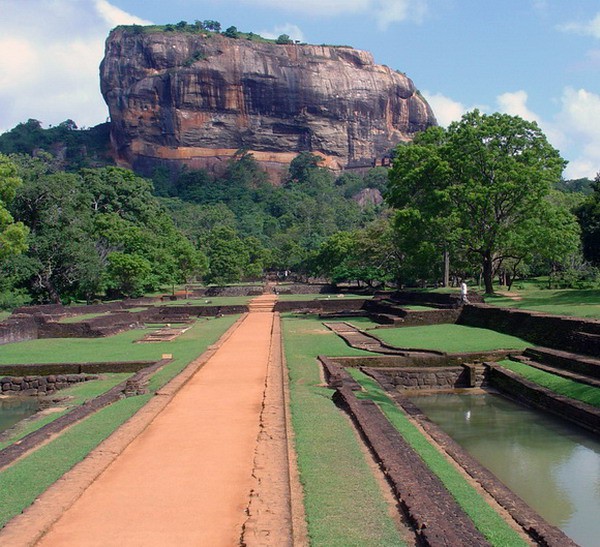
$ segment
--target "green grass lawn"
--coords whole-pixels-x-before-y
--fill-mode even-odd
[[[100,316],[107,315],[108,312],[97,312],[99,313],[94,313],[82,314],[63,318],[58,321],[60,323],[66,323],[66,324],[83,322],[84,321],[95,318]]]
[[[123,399],[103,409],[65,431],[60,436],[4,470],[0,474],[0,528],[10,520],[28,506],[46,489],[83,458],[115,429],[129,418],[149,400],[151,395]]]
[[[516,287],[509,292],[505,292],[501,295],[496,295],[485,299],[487,304],[505,307],[510,307],[560,315],[600,319],[600,289],[556,289],[552,290],[544,288],[543,280],[531,280],[531,281],[516,283]]]
[[[132,343],[155,329],[134,329],[108,337],[98,338],[42,339],[4,345],[0,354],[0,364],[54,363],[59,362],[79,362],[157,360],[165,353],[172,353],[176,359],[189,359],[198,353],[199,342],[205,339],[215,340],[239,317],[236,315],[229,315],[217,318],[201,318],[186,332],[172,341],[143,344]]]
[[[235,296],[231,297],[221,296],[217,296],[211,297],[207,296],[205,297],[198,297],[186,299],[182,298],[177,300],[167,300],[154,303],[155,306],[184,306],[188,305],[201,306],[221,306],[246,305],[255,296]]]
[[[331,400],[333,391],[323,386],[315,356],[320,354],[337,355],[363,355],[367,353],[351,348],[313,317],[295,317],[285,314],[283,322],[286,361],[289,369],[292,422],[301,478],[304,489],[304,500],[311,544],[335,547],[358,546],[393,546],[402,544],[379,486],[376,482],[354,430],[347,419]]]
[[[10,430],[10,436],[0,443],[0,450],[6,447],[61,416],[74,407],[82,404],[86,401],[102,394],[109,390],[132,375],[131,373],[108,373],[101,375],[100,379],[80,383],[59,391],[59,392],[53,395],[62,399],[54,408],[55,411],[51,413],[37,413],[29,419],[20,422]]]
[[[142,407],[152,397],[153,393],[181,371],[188,363],[201,354],[223,334],[239,316],[232,315],[215,318],[198,320],[193,327],[174,341],[151,344],[133,344],[132,340],[142,337],[145,331],[131,331],[103,339],[60,339],[38,340],[3,346],[2,362],[22,363],[33,362],[69,362],[151,359],[159,359],[163,353],[173,353],[174,360],[154,374],[149,384],[150,394],[122,399],[97,412],[67,430],[50,442],[12,465],[0,473],[0,528],[37,498],[41,493],[83,458],[104,439]],[[64,390],[59,394],[74,396],[73,403],[80,402],[110,388],[126,375],[115,374],[106,376],[103,380],[87,382]],[[14,441],[63,414],[64,410],[27,423],[9,442]]]
[[[519,338],[490,330],[453,324],[442,324],[438,325],[379,329],[372,333],[389,344],[400,347],[409,348],[430,349],[452,353],[486,351],[501,349],[523,349],[532,345]],[[352,319],[350,323],[355,323],[359,328],[363,328],[367,325],[366,321],[358,322]]]
[[[549,373],[521,363],[508,360],[504,360],[497,363],[531,381],[549,389],[558,394],[581,401],[596,407],[600,407],[600,389],[595,387]]]
[[[467,481],[446,458],[433,447],[386,394],[375,381],[357,369],[347,369],[350,373],[361,385],[366,391],[357,392],[357,396],[373,400],[403,437],[421,457],[432,471],[436,474],[458,503],[472,520],[477,528],[491,544],[500,547],[522,545],[527,545],[518,535],[487,503],[484,499]]]
[[[370,299],[371,296],[366,295],[348,294],[344,294],[343,298],[335,294],[324,294],[319,293],[315,294],[282,294],[278,295],[278,299],[282,301],[299,301],[322,300],[335,300]]]

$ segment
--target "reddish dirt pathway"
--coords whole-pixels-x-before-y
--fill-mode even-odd
[[[248,316],[202,368],[198,371],[154,420],[116,459],[50,529],[38,544],[43,546],[140,545],[186,545],[227,546],[238,545],[253,484],[253,467],[268,366],[274,315],[271,311],[275,297],[266,295],[253,300]],[[290,538],[270,538],[278,544],[287,544]]]

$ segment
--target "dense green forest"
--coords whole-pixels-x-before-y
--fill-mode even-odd
[[[266,270],[288,271],[306,275],[315,271],[310,262],[325,239],[342,230],[357,230],[382,217],[383,205],[360,205],[351,198],[367,187],[383,192],[387,181],[387,171],[380,167],[361,175],[347,173],[338,177],[318,166],[318,157],[303,153],[293,162],[282,186],[273,186],[250,154],[240,151],[219,178],[204,171],[182,170],[176,177],[158,168],[151,181],[111,165],[100,166],[104,145],[99,130],[78,130],[69,121],[46,130],[33,119],[0,136],[0,150],[21,181],[5,204],[13,220],[27,228],[27,251],[6,256],[0,268],[1,304],[6,307],[29,301],[89,300],[99,297],[124,295],[133,296],[192,280],[218,284],[261,278]]]
[[[588,286],[598,284],[600,221],[600,182],[586,179],[567,181],[560,179],[563,163],[536,128],[522,126],[519,119],[477,115],[446,130],[434,127],[410,144],[397,147],[392,171],[379,167],[361,173],[347,172],[337,176],[319,165],[319,157],[303,152],[293,161],[281,185],[273,186],[250,154],[241,149],[219,177],[202,170],[182,170],[177,174],[158,168],[149,180],[110,164],[107,124],[82,130],[69,120],[47,130],[31,119],[0,136],[0,229],[0,306],[8,307],[27,302],[86,300],[115,296],[134,296],[194,280],[220,284],[260,278],[269,270],[373,286],[440,283],[444,277],[444,255],[449,256],[449,277],[478,279],[486,270],[482,258],[487,251],[493,262],[489,271],[509,286],[515,279],[533,275],[548,275],[555,286]],[[498,162],[491,145],[497,133],[499,143],[510,131],[536,136],[529,148],[543,151],[544,160],[530,174],[520,163],[530,154],[527,170],[536,164],[531,152],[514,154],[517,164],[505,163],[510,177],[502,190],[497,176],[492,187],[483,179],[474,187],[475,175],[463,183],[451,173],[464,173],[469,167],[458,162],[465,147],[487,145],[490,161]],[[474,211],[467,198],[476,194],[481,202],[513,194],[520,197],[497,227],[499,236],[487,250],[481,244],[490,234],[476,234]],[[483,138],[465,142],[463,133],[466,126],[478,126]],[[369,195],[386,195],[386,203],[358,199],[369,188]],[[481,225],[497,222],[481,217]],[[461,221],[459,211],[468,212]]]

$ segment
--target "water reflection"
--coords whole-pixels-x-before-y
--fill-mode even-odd
[[[39,401],[35,398],[28,398],[10,397],[8,398],[0,398],[0,432],[1,432],[11,427],[21,420],[35,413],[39,408]]]
[[[550,522],[558,526],[568,535],[582,545],[597,545],[600,532],[600,441],[591,434],[564,421],[538,411],[523,407],[498,395],[490,394],[441,394],[411,398],[431,420],[435,422],[509,487]]]

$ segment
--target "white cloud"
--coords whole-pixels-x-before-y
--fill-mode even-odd
[[[387,28],[390,24],[410,20],[420,23],[426,16],[428,9],[427,0],[378,0],[375,4],[374,9],[379,27],[383,29]]]
[[[528,108],[527,105],[528,94],[522,90],[514,92],[507,92],[498,96],[497,101],[499,107],[499,111],[514,116],[519,116],[526,120],[538,122],[540,121],[539,117]]]
[[[0,20],[0,133],[29,118],[39,119],[45,124],[56,124],[68,118],[75,120],[80,126],[90,126],[105,121],[107,110],[99,91],[98,66],[103,55],[104,43],[110,29],[118,24],[149,23],[115,7],[106,0],[2,0],[2,16]]]
[[[478,109],[483,112],[487,112],[489,109],[488,105],[475,104],[467,106],[462,103],[440,93],[433,93],[429,91],[422,91],[422,94],[430,105],[440,126],[446,127],[451,123],[455,121],[459,121],[466,112]]]
[[[556,121],[568,139],[569,149],[574,150],[573,158],[566,171],[567,178],[578,178],[584,176],[591,178],[600,170],[600,95],[588,91],[584,89],[576,89],[568,87],[564,90],[561,100],[561,110],[557,117]]]
[[[519,116],[523,119],[537,123],[545,134],[548,139],[555,147],[560,148],[564,146],[566,141],[566,137],[560,125],[552,121],[542,119],[539,115],[532,111],[527,104],[528,98],[527,92],[523,90],[519,90],[514,92],[507,92],[497,96],[496,100],[499,113],[500,112],[515,116]]]
[[[285,23],[287,24],[277,26],[271,31],[262,31],[258,33],[265,38],[274,39],[283,34],[287,34],[292,40],[296,40],[301,42],[305,42],[304,36],[301,30],[298,26],[289,23]]]
[[[152,23],[150,21],[134,16],[109,3],[107,0],[95,0],[95,6],[96,10],[111,27],[122,25],[132,24],[147,25]]]
[[[600,38],[600,11],[593,19],[587,22],[572,22],[568,23],[558,26],[558,29],[566,32],[570,32],[578,34],[587,36],[591,36],[595,38]]]
[[[460,120],[463,114],[467,112],[468,108],[464,104],[454,100],[439,93],[431,93],[428,91],[421,92],[431,107],[439,124],[444,127],[447,127],[451,122]]]

